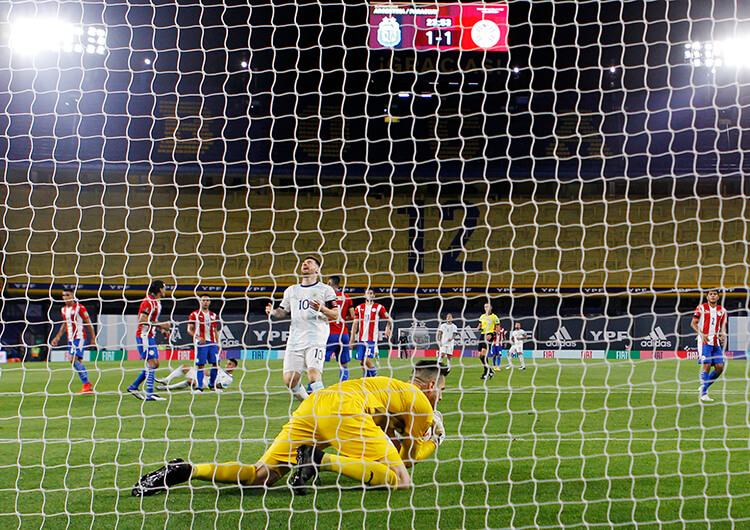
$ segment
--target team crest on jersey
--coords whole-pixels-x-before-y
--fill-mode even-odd
[[[399,24],[395,17],[390,17],[386,16],[381,21],[378,27],[377,35],[377,39],[380,44],[385,47],[396,47],[401,41],[402,36]]]

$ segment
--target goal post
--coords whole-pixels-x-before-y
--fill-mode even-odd
[[[0,57],[2,312],[0,331],[0,526],[235,525],[239,524],[466,527],[741,526],[747,522],[748,319],[746,141],[747,74],[740,51],[747,18],[739,9],[727,19],[717,2],[699,6],[645,2],[459,3],[225,3],[214,4],[12,3],[0,9],[4,26]],[[446,439],[434,453],[410,469],[411,491],[373,489],[324,469],[306,497],[294,494],[285,477],[272,488],[241,488],[216,480],[193,480],[160,496],[137,498],[130,493],[140,477],[179,457],[192,464],[256,463],[298,406],[282,375],[291,326],[286,318],[270,322],[265,308],[301,279],[301,262],[311,255],[321,262],[321,282],[339,275],[341,288],[359,307],[370,288],[393,322],[390,338],[381,320],[371,371],[406,381],[418,360],[437,359],[449,313],[456,329],[441,403]],[[186,384],[162,392],[165,403],[140,402],[129,390],[145,366],[135,341],[143,300],[154,279],[167,284],[159,321],[171,323],[168,336],[157,337],[157,385]],[[197,358],[190,320],[205,295],[218,317],[221,365],[234,358],[239,365],[224,392],[190,392]],[[64,290],[87,308],[98,335],[79,357],[94,391],[76,395],[85,383],[64,335],[53,345],[63,320]],[[714,288],[728,324],[721,357],[704,375],[693,321]],[[334,359],[324,363],[323,385],[336,385],[343,369]],[[355,358],[347,366],[351,380],[366,375]]]

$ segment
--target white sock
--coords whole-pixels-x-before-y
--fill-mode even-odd
[[[309,395],[304,387],[299,383],[292,389],[292,393],[294,394],[295,398],[299,400],[299,401],[303,401],[309,397]]]
[[[519,355],[519,359],[522,367],[525,367],[525,360],[523,356]]]
[[[168,383],[175,378],[180,375],[182,375],[182,368],[178,367],[169,374],[165,380]]]
[[[324,388],[324,384],[319,380],[320,381],[315,381],[310,384],[312,392],[314,392]]]
[[[183,381],[178,383],[177,383],[167,386],[168,391],[169,390],[175,390],[183,388],[187,388],[189,386],[187,381]]]

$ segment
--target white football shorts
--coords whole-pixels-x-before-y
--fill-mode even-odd
[[[298,350],[291,350],[287,349],[284,356],[283,371],[285,373],[289,372],[302,373],[310,369],[315,369],[322,373],[325,359],[325,345],[318,347],[310,347]]]

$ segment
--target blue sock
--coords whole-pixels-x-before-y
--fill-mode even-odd
[[[88,384],[89,381],[86,369],[82,362],[79,360],[75,360],[74,367],[78,374],[83,384]]]
[[[376,369],[368,369],[366,372],[366,377],[376,377],[378,374]]]
[[[706,390],[712,385],[719,376],[719,374],[717,374],[715,370],[712,370],[712,371],[708,373],[708,379],[706,383],[705,384]]]
[[[709,382],[710,374],[707,372],[700,371],[700,379],[702,383],[700,387],[700,391],[701,395],[705,395],[707,392],[708,387],[710,384]]]
[[[340,382],[346,381],[349,380],[349,372],[348,367],[341,367],[340,372]]]
[[[154,393],[155,369],[155,368],[149,366],[146,370],[146,393],[148,397]]]
[[[212,367],[210,371],[209,378],[209,386],[213,388],[215,385],[216,379],[218,374],[218,370],[216,367]]]
[[[199,389],[203,389],[204,374],[203,369],[199,368],[198,367],[196,377],[197,381],[197,385]]]
[[[131,385],[129,388],[136,389],[138,389],[143,382],[146,378],[146,370],[142,370],[135,380]]]

